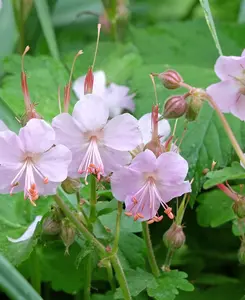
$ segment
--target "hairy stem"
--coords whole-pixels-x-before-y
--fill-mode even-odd
[[[97,184],[96,177],[93,175],[91,175],[90,178],[90,216],[89,218],[90,222],[94,222],[96,219],[96,205],[97,201],[96,188]]]
[[[116,229],[114,243],[112,251],[113,253],[117,253],[119,240],[120,234],[120,226],[121,216],[123,208],[123,206],[122,202],[119,202],[118,200],[117,220],[116,218]]]
[[[31,254],[30,259],[30,267],[31,283],[34,289],[40,294],[41,292],[41,286],[40,269],[38,257],[36,251],[36,249],[35,248]]]
[[[108,278],[108,279],[111,289],[113,293],[116,291],[116,286],[114,277],[112,267],[110,261],[108,261],[108,263],[106,267]]]
[[[91,297],[89,296],[91,295],[90,291],[91,287],[92,273],[92,257],[91,252],[87,257],[85,268],[85,273],[84,271],[85,276],[84,289],[84,295],[83,299],[86,300],[90,300]]]
[[[151,240],[149,228],[149,225],[146,223],[148,222],[142,222],[143,235],[146,245],[147,254],[148,258],[148,261],[150,265],[153,275],[157,277],[160,276],[160,272],[158,267],[156,261],[152,245]]]
[[[172,260],[174,253],[174,249],[171,247],[170,247],[167,252],[167,253],[166,257],[165,262],[162,269],[164,270],[162,271],[170,271],[170,268]]]
[[[126,278],[120,262],[117,255],[113,255],[111,258],[111,262],[116,273],[116,276],[123,294],[124,298],[124,300],[130,300],[132,299],[131,296],[128,286]]]
[[[78,231],[82,233],[84,237],[92,243],[100,252],[102,254],[105,256],[107,255],[105,248],[96,238],[92,233],[90,233],[88,229],[77,219],[69,208],[64,202],[60,196],[56,194],[54,197],[54,199],[57,204],[72,223],[74,224]]]

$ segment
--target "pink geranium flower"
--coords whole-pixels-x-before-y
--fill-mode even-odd
[[[23,190],[25,198],[29,198],[32,203],[41,195],[50,195],[55,194],[58,184],[67,178],[68,165],[71,163],[71,152],[64,145],[54,145],[55,141],[55,133],[52,127],[43,120],[37,119],[31,119],[26,126],[20,129],[19,136],[10,130],[0,131],[0,174],[1,178],[0,183],[0,192],[12,194]]]
[[[132,150],[141,143],[141,137],[137,121],[133,116],[127,113],[116,117],[108,121],[109,115],[109,110],[100,97],[92,94],[88,94],[84,96],[85,100],[76,102],[72,116],[66,113],[63,113],[54,118],[52,125],[56,132],[56,136],[59,143],[66,145],[72,151],[73,157],[69,170],[69,177],[78,177],[78,175],[85,177],[85,182],[89,173],[97,174],[98,180],[101,175],[107,175],[121,165],[124,165],[130,162],[131,157],[128,151]]]
[[[97,71],[93,73],[94,77],[93,88],[93,94],[101,97],[109,109],[109,116],[114,117],[122,113],[123,110],[127,110],[133,112],[135,108],[135,105],[133,101],[134,94],[129,95],[129,88],[125,86],[118,85],[112,82],[107,88],[106,81],[106,74],[102,71]],[[73,85],[73,89],[76,95],[79,100],[84,100],[84,85],[86,76],[82,76],[75,81]]]
[[[147,150],[137,155],[129,166],[122,167],[114,173],[111,178],[111,185],[114,196],[120,201],[125,201],[127,214],[127,215],[133,215],[135,220],[139,219],[140,221],[150,220],[150,223],[154,221],[159,221],[163,218],[156,215],[158,210],[161,205],[163,206],[167,215],[171,218],[173,218],[173,214],[167,204],[171,199],[182,195],[191,191],[191,186],[189,181],[184,181],[188,171],[188,164],[186,160],[178,154],[173,152],[168,152],[162,153],[157,159],[152,151]]]
[[[218,106],[222,112],[227,113],[231,113],[240,119],[244,121],[245,119],[245,50],[244,50],[241,57],[233,56],[220,56],[217,61],[215,65],[215,71],[217,75],[221,80],[221,82],[212,85],[207,88],[207,93],[211,96]]]

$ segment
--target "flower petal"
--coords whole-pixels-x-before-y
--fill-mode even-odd
[[[104,146],[102,147],[100,147],[99,150],[104,167],[104,173],[105,175],[109,175],[110,173],[115,171],[121,167],[122,166],[124,166],[130,163],[132,158],[129,152],[125,151],[120,151]]]
[[[20,129],[19,136],[24,146],[26,152],[35,153],[41,153],[48,150],[54,144],[55,140],[55,132],[53,128],[46,122],[44,120],[36,119],[31,119],[26,125],[26,126]]]
[[[180,155],[178,153],[172,152],[165,152],[160,155],[157,159],[157,182],[161,185],[173,185],[182,184],[186,177],[188,172],[188,164],[186,160]]]
[[[241,55],[242,57],[245,56],[245,49],[244,49]]]
[[[143,152],[139,153],[133,160],[130,166],[131,169],[141,172],[148,172],[150,173],[155,171],[157,166],[157,159],[154,153],[148,149]]]
[[[82,144],[84,141],[83,133],[79,127],[77,123],[72,117],[72,116],[67,113],[62,113],[54,118],[52,122],[52,125],[55,131],[56,137],[56,142],[62,144],[66,146],[70,149],[76,148],[80,148]]]
[[[168,185],[158,185],[157,187],[160,195],[163,201],[166,203],[173,199],[174,198],[181,196],[184,194],[191,192],[191,186],[189,181],[185,181],[183,182],[178,184]]]
[[[138,122],[139,122],[139,127],[142,135],[143,141],[143,142],[145,145],[151,140],[152,136],[152,128],[151,113],[147,113],[140,118]],[[169,122],[166,120],[164,119],[158,122],[158,126],[159,136],[161,136],[161,140],[162,142],[170,135],[171,129]],[[159,116],[160,118],[160,113]]]
[[[117,150],[124,151],[129,151],[134,149],[142,142],[141,137],[140,131],[138,127],[138,123],[136,119],[131,114],[125,113],[127,114],[120,115],[110,120],[104,128],[104,144],[109,147]]]
[[[97,71],[93,73],[94,77],[93,92],[93,94],[97,95],[101,97],[104,95],[106,88],[106,76],[104,72],[105,71]],[[82,99],[84,96],[84,84],[86,75],[76,79],[73,85],[73,89],[78,99]]]
[[[111,186],[112,192],[116,199],[120,201],[125,201],[126,197],[130,195],[134,195],[144,184],[144,176],[139,172],[129,168],[130,167],[121,167],[121,168],[113,173],[111,179]]]
[[[48,151],[42,154],[40,158],[35,162],[35,166],[44,176],[48,178],[49,181],[56,182],[60,182],[64,181],[67,177],[68,169],[68,167],[71,161],[72,157],[71,151],[66,147],[62,145],[58,145],[54,147],[53,147]]]
[[[225,80],[229,80],[233,77],[241,75],[245,67],[245,58],[244,56],[240,57],[234,56],[220,56],[217,60],[215,66],[215,71],[217,75],[222,81]]]
[[[8,128],[2,120],[0,120],[0,131],[4,131],[9,129]]]
[[[38,222],[40,222],[42,218],[42,216],[36,216],[36,218],[34,220],[27,229],[21,236],[22,237],[20,237],[16,239],[10,238],[12,237],[7,237],[8,240],[13,243],[16,243],[25,241],[31,238],[34,234],[36,228],[38,224]]]
[[[92,94],[88,94],[83,97],[87,99],[85,100],[81,100],[76,103],[74,109],[72,117],[78,122],[79,126],[84,132],[89,131],[94,131],[100,129],[104,127],[108,119],[109,115],[109,110],[103,102],[103,99],[98,96]]]
[[[226,113],[231,111],[231,107],[235,104],[238,96],[239,88],[232,80],[227,80],[214,84],[210,85],[207,89],[207,93],[211,96],[220,109],[221,111]]]
[[[245,121],[245,95],[244,95],[241,94],[237,96],[237,100],[235,104],[231,107],[231,113],[240,119],[240,120]]]

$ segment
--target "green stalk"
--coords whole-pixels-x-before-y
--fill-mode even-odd
[[[91,175],[90,178],[90,215],[89,219],[91,223],[92,222],[96,221],[96,205],[97,201],[96,188],[97,185],[96,178],[94,175]]]
[[[107,273],[108,277],[108,279],[111,289],[113,293],[116,291],[116,286],[113,273],[112,267],[110,262],[109,260],[106,266]]]
[[[118,200],[117,220],[116,218],[116,229],[114,242],[113,246],[112,253],[117,253],[118,249],[118,246],[120,234],[120,226],[121,216],[123,208],[123,206],[122,202],[119,202]]]
[[[160,272],[158,267],[156,261],[152,245],[150,235],[149,224],[148,226],[147,222],[142,222],[142,226],[144,241],[145,239],[147,253],[148,259],[148,261],[150,265],[153,275],[157,277],[160,276]]]
[[[96,238],[93,234],[89,232],[89,231],[74,215],[68,207],[64,202],[60,196],[56,194],[54,197],[54,199],[57,204],[72,223],[74,224],[78,231],[82,233],[86,239],[90,241],[100,252],[102,255],[107,256],[107,254],[105,248]]]
[[[38,294],[41,294],[41,284],[40,271],[40,267],[38,257],[36,251],[36,249],[35,248],[31,254],[30,259],[30,266],[31,284],[35,290],[36,290]]]
[[[117,255],[113,255],[111,258],[111,262],[116,273],[116,276],[123,294],[124,298],[124,300],[130,300],[132,299],[131,296],[128,286],[126,278],[120,262]]]
[[[165,262],[162,268],[164,272],[165,271],[170,271],[170,268],[172,260],[175,250],[171,247],[170,247],[167,252],[167,253],[166,257]]]
[[[92,257],[91,253],[89,254],[88,254],[86,263],[85,268],[85,273],[84,271],[85,276],[84,289],[84,295],[83,299],[86,300],[90,300],[91,297],[89,296],[91,295],[90,291],[91,287],[92,273]]]

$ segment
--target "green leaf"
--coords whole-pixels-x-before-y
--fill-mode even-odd
[[[192,291],[194,290],[194,286],[186,280],[187,276],[187,274],[176,270],[172,270],[174,271],[167,272],[163,274],[158,278],[147,286],[147,289],[148,295],[152,297],[157,300],[173,300],[179,293],[178,289],[185,291]]]
[[[245,220],[244,218],[240,219],[242,218],[237,218],[233,220],[232,225],[232,229],[233,235],[237,236],[241,236],[245,234]]]
[[[64,66],[58,61],[50,57],[46,57],[42,56],[38,57],[25,56],[25,69],[27,74],[27,78],[30,96],[33,102],[38,104],[36,109],[43,117],[49,121],[59,113],[58,102],[58,87],[64,88],[68,80],[68,74]],[[23,115],[24,111],[24,101],[22,91],[20,87],[21,56],[14,55],[5,59],[4,65],[4,69],[9,75],[4,78],[2,86],[0,90],[0,96],[16,115]]]
[[[214,41],[219,54],[219,55],[223,55],[219,41],[216,31],[216,30],[212,14],[210,7],[209,2],[208,0],[200,0],[201,5],[203,9],[206,21],[209,28],[209,29]]]
[[[239,283],[239,281],[237,278],[229,277],[224,275],[218,274],[210,274],[204,273],[206,274],[200,274],[200,276],[195,280],[195,284],[200,284],[212,286],[223,285],[237,283]]]
[[[199,225],[205,227],[216,227],[221,225],[234,219],[235,215],[232,209],[233,200],[229,198],[226,194],[219,190],[215,190],[203,193],[197,198],[199,205],[196,210],[197,214],[197,220]]]
[[[51,54],[55,59],[59,59],[59,52],[56,40],[54,29],[53,27],[48,5],[47,0],[41,0],[43,1],[35,0],[34,1],[34,2],[38,16],[40,22],[42,27],[43,32],[45,37]]]
[[[0,120],[4,121],[4,122],[8,127],[10,130],[15,131],[15,132],[19,130],[20,126],[20,125],[17,121],[13,112],[5,102],[1,99],[0,100]]]
[[[92,300],[113,300],[115,299],[112,293],[110,292],[105,295],[99,294],[93,294],[92,296]]]
[[[208,177],[208,180],[203,184],[204,189],[208,189],[220,183],[222,183],[228,180],[244,179],[245,177],[245,171],[238,162],[233,162],[231,166],[232,167],[227,167],[223,169],[216,171],[209,172],[206,176]]]
[[[1,255],[0,256],[0,286],[11,299],[15,299],[36,300],[40,300],[42,299],[32,287],[18,271]]]
[[[126,270],[125,272],[126,280],[127,278],[128,286],[132,297],[133,296],[134,297],[138,295],[147,288],[147,287],[154,279],[153,275],[144,271],[144,270],[138,268],[135,270]],[[114,296],[114,299],[123,299],[123,295],[121,290],[122,289],[118,288]]]

